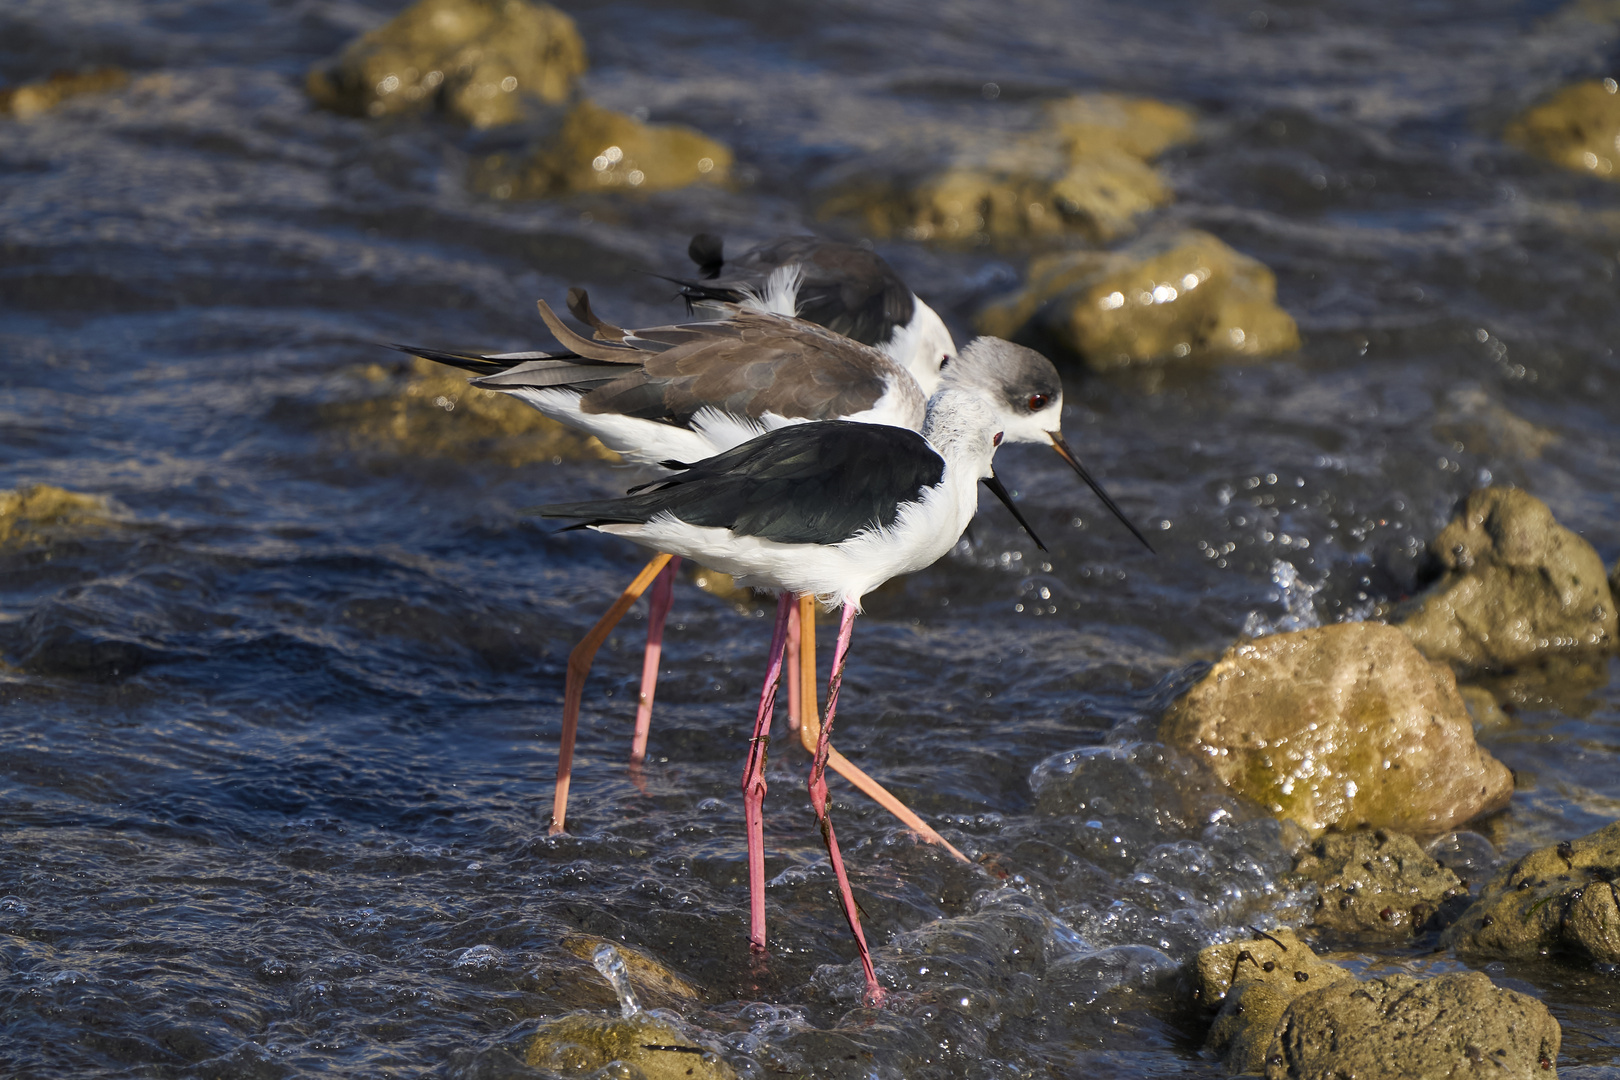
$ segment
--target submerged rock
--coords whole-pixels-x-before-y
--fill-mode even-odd
[[[1131,231],[1137,216],[1171,200],[1172,192],[1145,158],[1191,136],[1194,120],[1188,111],[1156,101],[1115,95],[1080,95],[1049,106],[1042,129],[1025,134],[958,132],[933,149],[901,148],[888,163],[864,163],[829,186],[819,208],[822,216],[858,215],[871,235],[937,241],[1007,241],[1076,235],[1095,243],[1109,242]]]
[[[1562,166],[1611,180],[1620,179],[1620,86],[1612,77],[1573,84],[1559,91],[1546,101],[1529,109],[1509,125],[1504,133],[1508,141]]]
[[[108,504],[104,498],[69,491],[52,485],[38,484],[29,487],[0,492],[0,550],[27,547],[48,543],[54,538],[68,532],[106,525],[111,521]]]
[[[671,1023],[644,1012],[630,1018],[611,1018],[589,1013],[570,1014],[543,1023],[531,1041],[524,1061],[528,1066],[573,1076],[619,1063],[630,1067],[617,1074],[642,1080],[735,1080],[736,1072],[713,1052],[699,1045]]]
[[[498,197],[530,198],[612,190],[656,191],[684,187],[699,181],[722,181],[729,176],[733,159],[730,149],[690,127],[648,124],[582,99],[569,112],[559,129],[526,157],[515,161],[508,154],[493,155],[482,162],[474,181],[479,188]]]
[[[1440,532],[1432,547],[1444,568],[1443,577],[1416,603],[1416,610],[1399,625],[1429,658],[1453,663],[1465,671],[1498,671],[1553,657],[1612,650],[1617,639],[1616,611],[1600,558],[1588,543],[1557,523],[1546,505],[1521,490],[1495,487],[1470,494],[1463,512]]]
[[[1201,681],[1173,705],[1160,724],[1160,739],[1202,758],[1228,786],[1282,818],[1292,818],[1315,836],[1327,829],[1392,828],[1419,834],[1435,834],[1506,805],[1513,789],[1509,771],[1476,744],[1471,723],[1449,667],[1427,661],[1398,629],[1373,622],[1312,628],[1241,643],[1228,650]]]
[[[1620,964],[1620,839],[1620,821],[1582,838],[1539,849],[1521,858],[1494,876],[1482,889],[1479,897],[1443,937],[1443,943],[1465,953],[1524,957],[1554,950],[1569,950],[1604,963]]]
[[[1297,997],[1353,978],[1345,968],[1321,959],[1290,930],[1280,929],[1252,939],[1207,947],[1197,955],[1198,998],[1207,1005],[1220,1006],[1204,1045],[1222,1057],[1231,1073],[1257,1073],[1263,1068],[1280,1018]]]
[[[21,120],[26,120],[56,107],[69,98],[85,94],[105,92],[123,88],[130,81],[124,69],[108,66],[85,72],[58,71],[43,79],[0,90],[0,116],[9,115]]]
[[[1094,371],[1165,359],[1244,360],[1297,349],[1301,341],[1294,320],[1276,304],[1276,280],[1268,268],[1203,231],[1187,230],[1143,239],[1114,252],[1072,251],[1035,259],[1023,289],[984,310],[977,321],[980,331],[994,336],[1015,337],[1034,331],[1079,355]]]
[[[1554,1076],[1561,1038],[1560,1026],[1540,1000],[1494,985],[1484,973],[1468,972],[1421,979],[1399,974],[1361,982],[1343,981],[1297,997],[1285,1010],[1264,1060],[1266,1080],[1400,1080],[1404,1078],[1524,1078]]]
[[[1459,444],[1467,452],[1532,459],[1538,458],[1546,447],[1558,439],[1556,433],[1524,419],[1497,402],[1484,390],[1477,386],[1457,388],[1447,393],[1438,411],[1433,429],[1438,438]]]
[[[1467,902],[1467,893],[1457,876],[1424,853],[1411,836],[1383,829],[1322,836],[1297,862],[1295,872],[1318,885],[1319,894],[1313,919],[1314,925],[1338,931],[1367,935],[1408,934],[1436,928],[1456,915]]]
[[[319,409],[323,424],[342,430],[356,447],[398,454],[430,456],[513,466],[556,460],[619,460],[618,456],[591,437],[560,424],[516,399],[469,385],[464,377],[422,358],[414,358],[403,377],[392,375],[376,364],[364,370],[366,381],[385,390],[361,399],[328,403]]]
[[[305,89],[322,106],[351,115],[377,117],[441,109],[480,129],[520,119],[527,98],[553,104],[566,99],[576,78],[586,70],[585,48],[571,17],[549,5],[521,0],[420,0],[392,20],[355,41],[336,58],[309,71]]]
[[[621,942],[611,942],[604,938],[586,934],[572,934],[562,939],[560,945],[569,952],[586,961],[592,961],[602,945],[611,945],[615,950],[635,988],[644,993],[649,992],[656,997],[679,999],[689,1001],[700,1000],[702,995],[696,987],[652,957]]]

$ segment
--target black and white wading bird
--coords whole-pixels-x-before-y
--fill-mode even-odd
[[[474,385],[511,394],[564,423],[591,433],[632,462],[658,466],[670,460],[696,460],[718,454],[770,428],[823,419],[843,419],[918,429],[924,420],[926,395],[939,385],[941,362],[923,357],[909,372],[879,351],[801,319],[771,313],[763,301],[724,307],[717,321],[628,331],[605,322],[592,311],[583,290],[570,290],[569,309],[596,332],[594,342],[570,331],[542,301],[540,314],[566,351],[469,355],[396,345],[404,351],[475,372]],[[641,593],[652,587],[648,637],[631,752],[632,767],[644,758],[676,558],[655,556],[574,650],[568,664],[562,735],[551,832],[564,832],[575,738],[586,676],[597,648]],[[817,732],[814,625],[808,596],[790,619],[789,721],[812,752]],[[1028,413],[1061,414],[1061,379],[1048,361],[1029,350],[1020,350],[1037,361],[1024,365],[1015,393]],[[830,759],[834,769],[927,840],[963,856],[934,830],[835,749]],[[1050,443],[1124,521],[1123,515],[1070,452],[1054,422],[1049,430],[1011,430],[1009,439]],[[799,269],[791,264],[775,269],[763,293],[771,306],[792,308]]]
[[[998,339],[979,338],[948,365],[919,432],[900,427],[829,421],[777,428],[707,460],[673,467],[677,474],[633,489],[625,499],[543,506],[543,516],[578,520],[575,526],[624,537],[643,546],[693,559],[736,578],[737,583],[779,592],[774,634],[743,778],[750,890],[750,945],[761,952],[766,948],[763,816],[765,754],[794,596],[812,596],[843,613],[809,781],[810,798],[837,878],[842,907],[860,953],[869,1001],[879,1005],[886,995],[874,972],[830,818],[824,775],[843,671],[861,598],[891,577],[928,567],[954,546],[977,509],[977,486],[982,480],[1012,507],[990,466],[997,446],[1015,434],[1023,441],[1048,441],[1060,448],[1061,391],[1029,392],[1057,374],[1040,354]]]

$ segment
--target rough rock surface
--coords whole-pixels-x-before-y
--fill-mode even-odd
[[[1438,923],[1457,914],[1466,903],[1466,892],[1456,875],[1425,854],[1411,836],[1383,829],[1324,835],[1306,851],[1295,866],[1295,872],[1317,884],[1319,891],[1313,922],[1321,928],[1366,935],[1408,934],[1438,928]]]
[[[587,934],[572,934],[563,938],[560,943],[565,950],[590,963],[601,946],[610,945],[615,949],[638,996],[649,993],[655,998],[691,1001],[702,1000],[699,989],[651,956],[623,943]]]
[[[860,163],[854,172],[831,183],[819,207],[823,216],[854,214],[863,218],[866,231],[877,236],[943,241],[989,240],[1006,241],[1075,235],[1100,244],[1130,233],[1137,216],[1170,200],[1173,194],[1145,159],[1192,135],[1193,116],[1181,108],[1148,99],[1099,94],[1078,96],[1049,105],[1043,127],[1034,133],[960,132],[944,138],[942,146],[898,148],[890,162]]]
[[[549,103],[563,102],[586,65],[584,46],[572,19],[549,5],[521,0],[420,0],[391,21],[356,40],[336,58],[310,70],[305,89],[317,103],[343,113],[374,118],[439,108],[480,129],[512,122],[522,117],[527,98]]]
[[[1558,524],[1545,504],[1519,489],[1495,487],[1478,490],[1468,497],[1463,513],[1443,529],[1431,546],[1444,568],[1443,577],[1416,603],[1416,609],[1400,626],[1429,658],[1452,663],[1465,671],[1500,671],[1554,656],[1612,650],[1617,640],[1616,611],[1601,560],[1589,543]]]
[[[1298,997],[1285,1010],[1265,1059],[1266,1080],[1402,1080],[1413,1077],[1435,1080],[1554,1077],[1561,1036],[1559,1025],[1538,999],[1496,986],[1481,972],[1468,972],[1421,979],[1399,974],[1362,982],[1340,982]]]
[[[1232,1073],[1261,1071],[1278,1022],[1290,1003],[1299,996],[1353,978],[1348,971],[1319,957],[1291,931],[1279,929],[1249,941],[1232,942],[1203,949],[1196,960],[1199,998],[1207,1005],[1221,1004],[1206,1041],[1206,1047],[1221,1055]]]
[[[1559,91],[1546,101],[1531,108],[1510,124],[1504,133],[1507,140],[1560,165],[1610,180],[1620,179],[1620,87],[1613,78],[1576,83]]]
[[[509,396],[470,386],[463,375],[421,358],[414,358],[404,375],[396,375],[376,364],[365,369],[361,376],[370,389],[382,391],[359,398],[322,405],[319,416],[324,426],[340,430],[358,448],[412,456],[445,457],[513,466],[557,460],[620,460],[594,438],[570,429]]]
[[[1077,354],[1094,370],[1109,370],[1143,362],[1184,357],[1207,360],[1248,359],[1297,349],[1301,341],[1294,320],[1276,304],[1275,277],[1263,264],[1236,251],[1208,233],[1190,230],[1145,238],[1114,252],[1072,251],[1035,259],[1023,289],[984,310],[978,328],[986,334],[1012,338],[1033,329]]]
[[[1463,953],[1508,956],[1535,955],[1546,951],[1569,950],[1605,963],[1620,963],[1620,821],[1582,838],[1533,851],[1499,872],[1483,888],[1479,896],[1442,938],[1443,943]]]
[[[106,524],[109,520],[107,502],[99,497],[80,494],[50,485],[39,484],[11,491],[0,491],[0,549],[21,548],[49,542],[53,537],[67,531]]]
[[[9,115],[21,120],[27,120],[56,107],[69,98],[90,93],[99,93],[122,88],[130,81],[125,71],[115,67],[103,67],[92,71],[78,72],[59,71],[43,79],[0,90],[0,116]]]
[[[622,1074],[650,1080],[734,1080],[736,1073],[725,1061],[699,1045],[672,1024],[643,1012],[629,1019],[611,1018],[589,1013],[572,1013],[542,1024],[530,1043],[525,1064],[570,1076],[602,1069],[615,1061],[625,1063],[639,1071]]]
[[[1202,758],[1228,786],[1283,818],[1292,818],[1315,836],[1327,829],[1392,828],[1423,835],[1437,833],[1506,805],[1513,789],[1509,771],[1476,744],[1471,723],[1449,668],[1427,661],[1398,629],[1375,622],[1312,628],[1241,643],[1228,650],[1201,681],[1173,705],[1160,724],[1160,739]]]
[[[483,161],[474,182],[480,189],[502,198],[529,198],[612,190],[654,191],[684,187],[699,181],[722,181],[729,176],[733,157],[727,146],[683,125],[653,125],[582,100],[572,108],[556,132],[525,157],[516,161],[507,155],[493,155]]]

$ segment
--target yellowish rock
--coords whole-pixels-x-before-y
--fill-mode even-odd
[[[561,943],[564,949],[586,961],[592,961],[597,950],[604,945],[611,945],[624,963],[625,969],[636,989],[669,998],[699,1000],[702,994],[694,985],[670,970],[654,958],[622,943],[586,934],[573,934],[564,938]]]
[[[1172,146],[1190,140],[1194,135],[1195,117],[1189,110],[1153,99],[1106,93],[1076,95],[1050,103],[1046,108],[1047,123],[1067,146],[1073,161],[1107,150],[1117,150],[1143,160],[1150,160]]]
[[[505,155],[494,155],[484,161],[476,178],[477,187],[498,197],[530,198],[602,191],[654,191],[681,188],[700,181],[716,182],[728,179],[733,159],[729,148],[691,128],[680,125],[653,125],[582,99],[570,111],[557,132],[524,160],[513,162]]]
[[[526,100],[554,103],[566,100],[577,77],[587,69],[584,45],[572,19],[551,5],[524,0],[420,0],[392,20],[355,41],[336,58],[309,71],[305,89],[316,102],[335,111],[376,118],[441,108],[479,129],[510,123],[522,117]]]
[[[641,1080],[735,1080],[736,1073],[723,1059],[701,1047],[673,1025],[644,1012],[627,1019],[605,1017],[590,1013],[574,1013],[543,1023],[532,1040],[525,1058],[528,1066],[571,1076],[588,1072],[619,1062],[637,1071],[623,1073]]]
[[[1577,83],[1560,90],[1548,100],[1529,109],[1507,127],[1504,137],[1510,142],[1565,167],[1610,180],[1620,179],[1620,86],[1613,78]]]
[[[1433,430],[1437,437],[1460,445],[1459,451],[1535,459],[1559,437],[1555,432],[1519,417],[1478,386],[1458,388],[1448,393],[1438,410]]]
[[[1199,952],[1196,963],[1200,1001],[1207,1005],[1221,1006],[1206,1040],[1206,1047],[1221,1056],[1232,1073],[1261,1071],[1278,1022],[1290,1003],[1299,996],[1353,978],[1348,970],[1320,958],[1290,930],[1280,928],[1257,938],[1207,947]]]
[[[11,491],[0,491],[0,548],[19,548],[48,542],[52,537],[70,531],[103,526],[111,522],[108,506],[104,498],[69,491],[52,485],[39,484]]]
[[[10,115],[21,120],[27,120],[56,107],[68,98],[84,94],[105,92],[123,88],[128,82],[128,75],[123,69],[108,66],[85,72],[57,72],[44,79],[0,90],[0,115]]]
[[[1398,629],[1380,623],[1356,623],[1314,628],[1241,643],[1228,650],[1200,682],[1173,705],[1160,724],[1160,740],[1201,757],[1224,783],[1281,818],[1291,818],[1314,836],[1328,829],[1390,828],[1423,836],[1441,832],[1507,804],[1514,784],[1507,769],[1476,744],[1471,722],[1449,666],[1428,661]]]
[[[1145,238],[1116,251],[1070,251],[1038,258],[1032,263],[1025,288],[983,310],[977,324],[982,333],[1011,338],[1035,330],[1079,355],[1091,369],[1105,371],[1163,359],[1246,360],[1298,349],[1300,340],[1295,320],[1277,305],[1275,276],[1261,262],[1238,252],[1206,232],[1187,230]]]
[[[469,385],[464,376],[421,358],[414,358],[406,374],[396,377],[375,364],[362,374],[367,383],[383,392],[323,406],[319,412],[324,425],[342,430],[354,446],[391,453],[438,457],[515,466],[555,460],[620,460],[597,440],[564,426],[515,399]]]
[[[1171,200],[1172,192],[1146,159],[1193,134],[1193,116],[1183,109],[1152,100],[1112,95],[1080,95],[1049,106],[1041,130],[1022,134],[959,131],[945,136],[943,148],[901,150],[889,163],[862,167],[828,189],[818,207],[822,217],[856,215],[872,235],[945,242],[988,241],[1000,243],[1077,235],[1093,243],[1107,243],[1134,230],[1136,217]]]
[[[1426,655],[1470,671],[1502,671],[1532,662],[1612,651],[1618,638],[1616,609],[1601,560],[1589,543],[1557,523],[1546,505],[1520,489],[1494,487],[1473,492],[1462,513],[1442,530],[1431,546],[1445,569],[1442,578],[1416,602],[1416,610],[1399,625]]]

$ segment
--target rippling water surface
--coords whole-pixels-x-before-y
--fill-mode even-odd
[[[695,125],[736,148],[746,184],[619,200],[496,203],[468,192],[467,162],[502,141],[429,119],[374,124],[313,110],[300,89],[304,70],[397,9],[388,2],[9,0],[0,11],[0,77],[13,82],[106,62],[130,69],[131,87],[0,128],[0,489],[43,482],[111,498],[111,520],[48,544],[0,549],[0,1058],[11,1076],[528,1076],[508,1053],[539,1017],[615,1003],[607,984],[561,942],[580,931],[636,946],[697,985],[701,1001],[673,1003],[749,1076],[1216,1076],[1177,973],[1198,946],[1294,911],[1287,836],[1151,743],[1157,711],[1238,633],[1357,617],[1413,588],[1422,547],[1480,482],[1524,485],[1611,561],[1620,553],[1619,189],[1527,158],[1495,137],[1512,114],[1562,82],[1607,73],[1620,38],[1606,8],[1530,3],[571,4],[593,58],[584,90],[605,105]],[[823,172],[933,125],[1027,125],[1044,99],[1078,88],[1144,93],[1195,107],[1202,137],[1163,163],[1178,196],[1161,218],[1209,230],[1273,267],[1307,345],[1282,361],[1103,378],[1070,370],[1068,436],[1161,549],[1148,557],[1045,452],[1010,446],[998,462],[1053,550],[1043,556],[996,509],[950,558],[871,597],[846,681],[840,746],[982,862],[954,867],[835,781],[836,817],[894,1008],[868,1013],[792,747],[773,755],[767,816],[773,956],[750,965],[738,774],[769,628],[765,612],[680,586],[643,785],[623,768],[639,662],[639,609],[599,656],[582,727],[570,836],[545,836],[566,652],[640,560],[626,544],[538,525],[524,507],[622,490],[631,475],[600,462],[551,464],[369,435],[356,417],[408,378],[377,340],[519,348],[542,340],[533,300],[588,285],[599,310],[629,326],[670,320],[680,311],[646,270],[680,271],[690,234],[717,230],[739,245],[816,227],[808,191]],[[1620,693],[1612,683],[1529,700],[1485,744],[1520,774],[1513,810],[1480,827],[1507,856],[1620,818]],[[1497,980],[1543,997],[1563,1023],[1567,1075],[1620,1063],[1613,976],[1560,967],[1493,965]],[[1022,275],[1022,255],[880,246],[963,337],[976,307]],[[1540,452],[1455,425],[1499,408],[1553,434]],[[1349,958],[1373,969],[1455,969],[1454,959],[1392,950]]]

